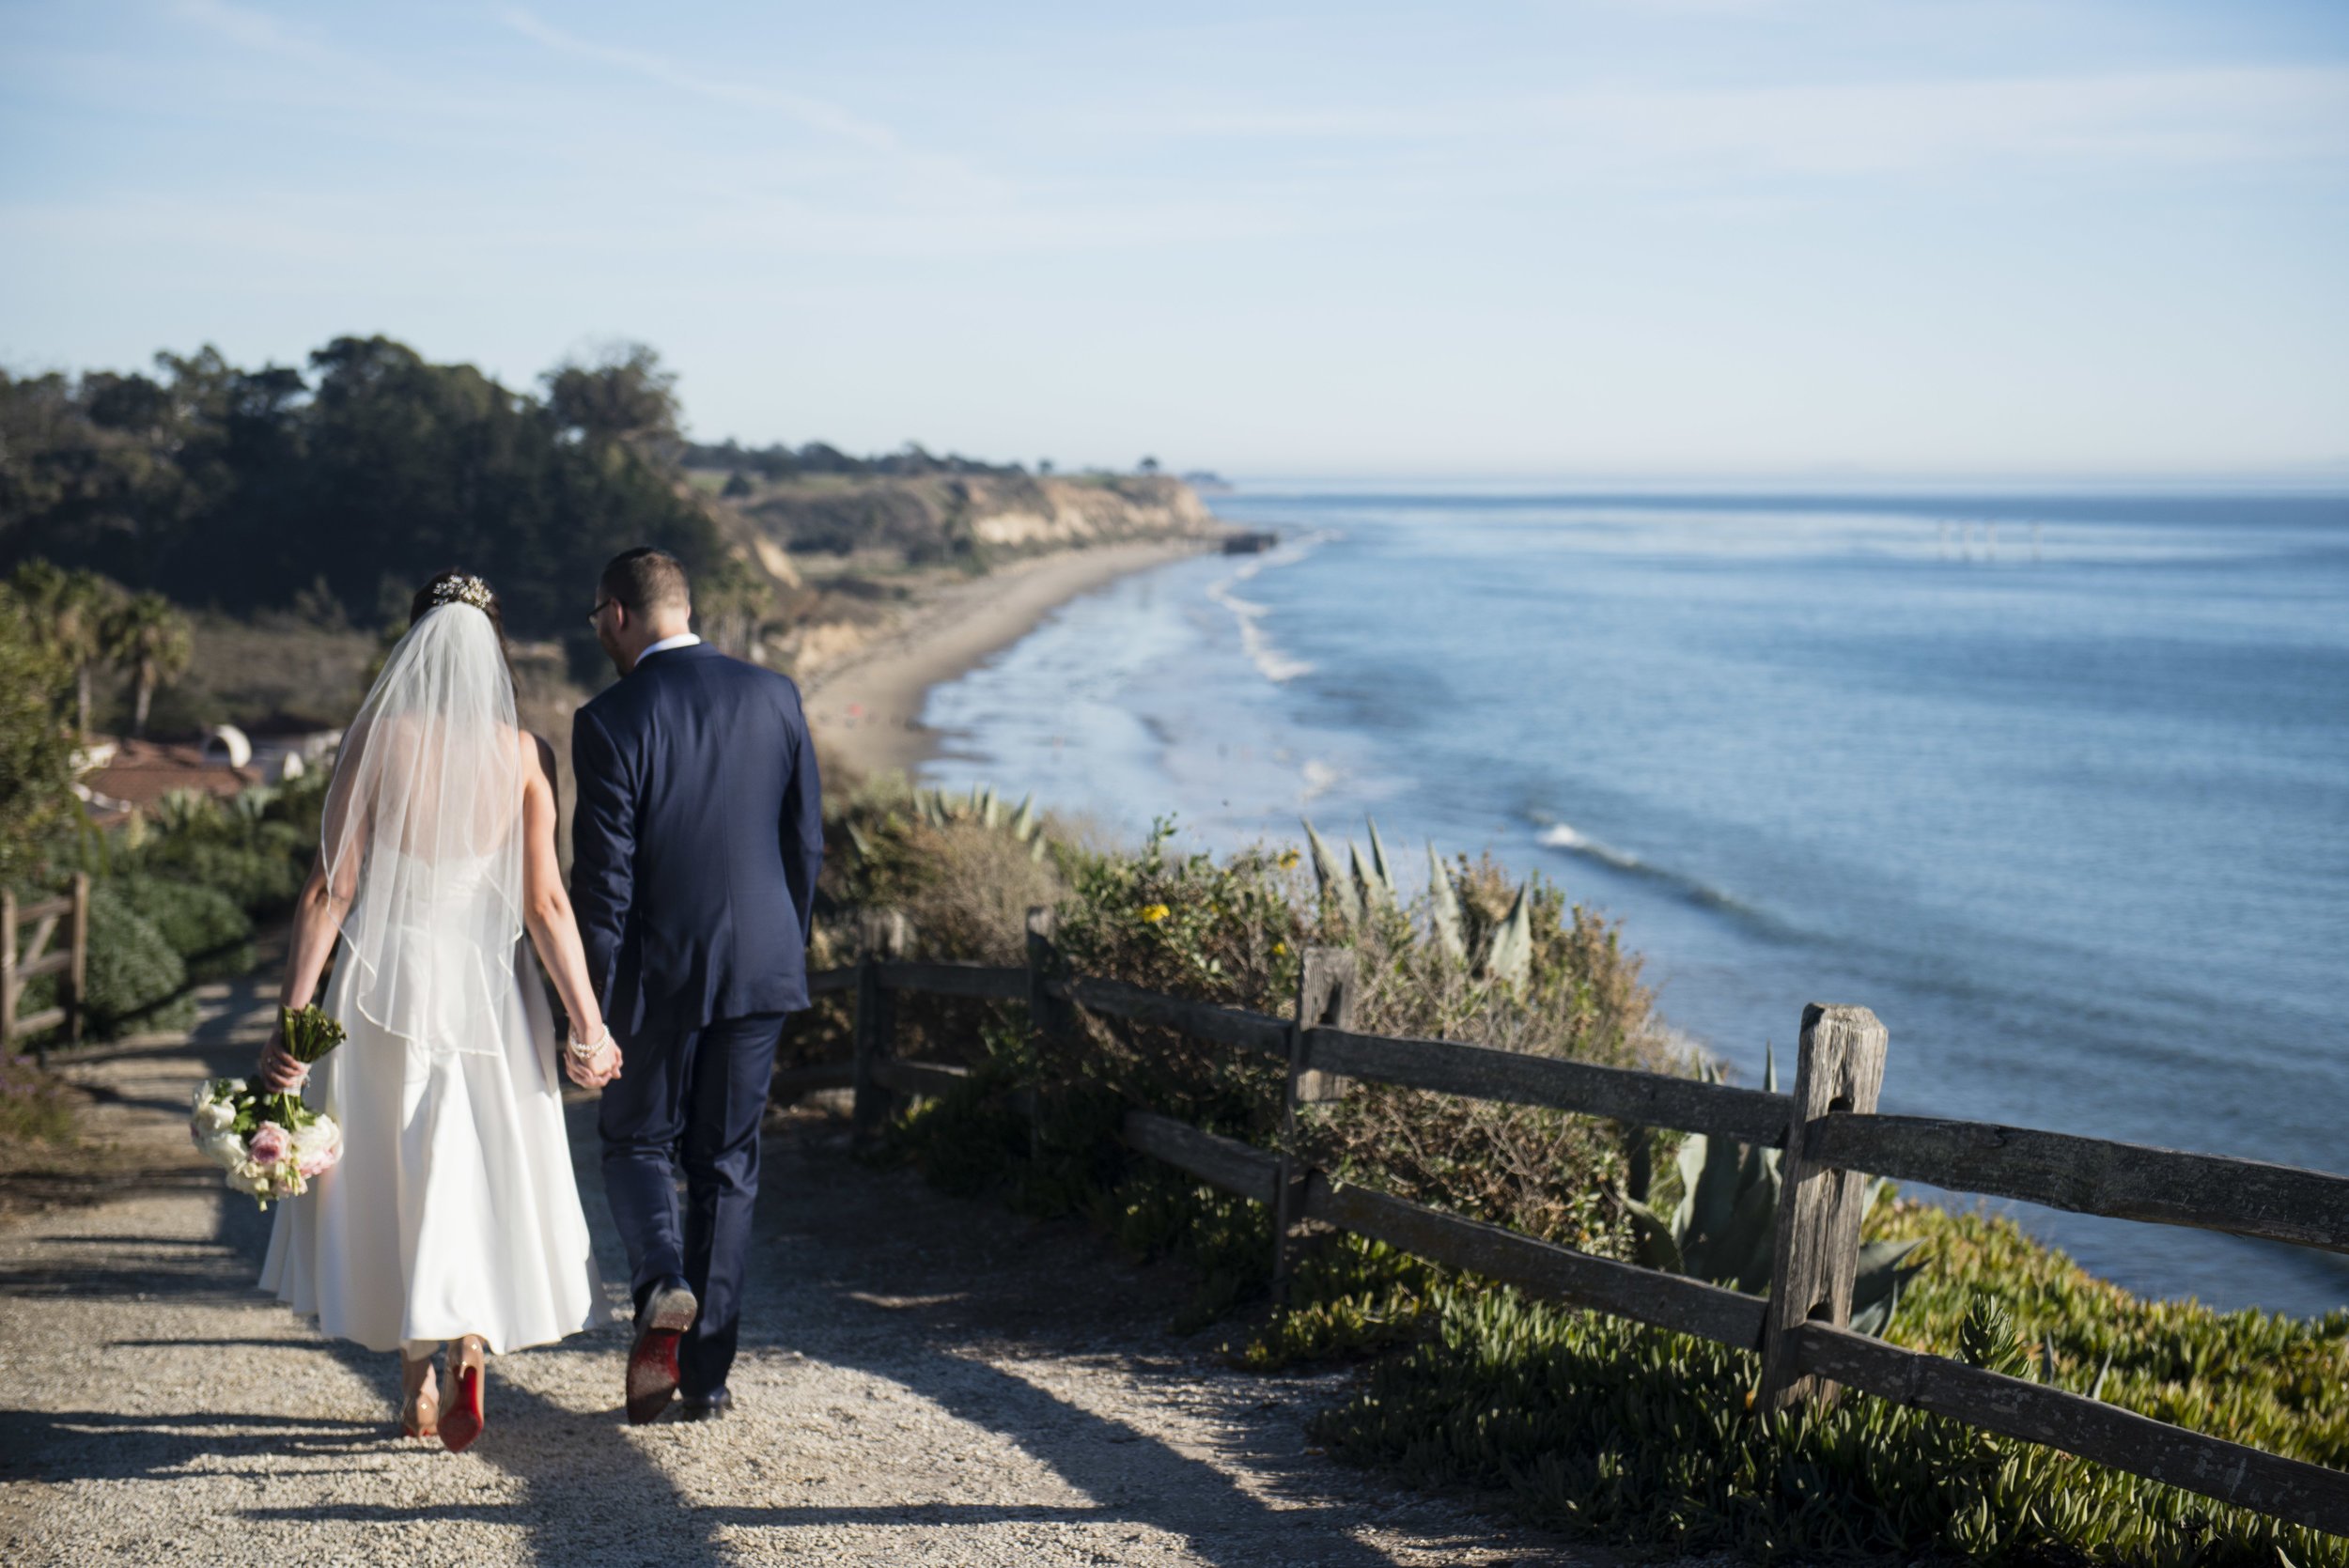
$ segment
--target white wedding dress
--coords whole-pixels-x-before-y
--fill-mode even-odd
[[[327,809],[323,862],[354,885],[333,974],[319,1005],[345,1025],[348,1038],[313,1068],[304,1097],[341,1125],[344,1155],[301,1196],[279,1203],[260,1284],[328,1334],[380,1351],[479,1333],[495,1353],[552,1342],[596,1322],[601,1295],[568,1147],[551,1011],[520,933],[521,784],[509,682],[489,621],[468,604],[436,608],[402,641],[346,739]]]

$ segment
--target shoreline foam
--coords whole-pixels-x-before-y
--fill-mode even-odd
[[[937,592],[872,641],[805,676],[801,685],[812,730],[832,763],[862,776],[894,770],[910,773],[940,751],[940,736],[920,722],[928,690],[958,676],[1024,636],[1060,606],[1124,577],[1216,549],[1220,540],[1212,536],[1093,546],[1028,559]]]

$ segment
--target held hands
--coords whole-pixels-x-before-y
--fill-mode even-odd
[[[591,1043],[572,1038],[568,1041],[564,1055],[566,1073],[575,1084],[583,1089],[600,1089],[620,1076],[622,1062],[619,1048],[607,1028],[598,1030],[598,1037]]]

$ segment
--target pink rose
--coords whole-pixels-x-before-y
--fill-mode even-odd
[[[319,1120],[296,1133],[291,1140],[291,1151],[300,1175],[306,1179],[315,1177],[338,1162],[342,1152],[340,1128],[331,1119],[321,1116]]]
[[[291,1141],[284,1128],[275,1123],[262,1123],[251,1137],[248,1145],[248,1157],[256,1165],[273,1166],[285,1158],[291,1150]]]

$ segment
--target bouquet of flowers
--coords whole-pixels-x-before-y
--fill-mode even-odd
[[[265,1092],[247,1079],[215,1079],[199,1086],[194,1097],[190,1134],[199,1149],[224,1169],[229,1187],[253,1196],[264,1210],[272,1200],[303,1194],[310,1179],[335,1164],[342,1155],[342,1133],[333,1119],[307,1108],[300,1095]],[[314,1005],[296,1010],[280,1007],[280,1026],[286,1051],[305,1066],[316,1063],[345,1040],[344,1027]]]

